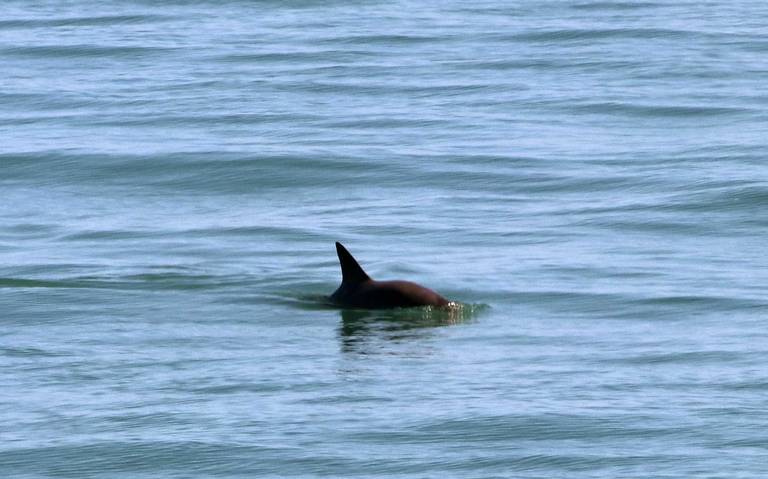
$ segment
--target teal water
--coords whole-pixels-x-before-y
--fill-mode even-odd
[[[0,10],[0,477],[121,478],[257,477],[520,478],[764,478],[768,473],[768,253],[768,93],[768,4],[756,1],[663,2],[617,1],[231,1],[119,2],[10,0]],[[341,311],[322,302],[340,280],[333,241],[343,241],[374,278],[416,280],[465,305],[460,311]]]

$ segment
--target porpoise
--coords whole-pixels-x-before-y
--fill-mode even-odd
[[[336,291],[329,297],[334,304],[344,307],[371,309],[380,309],[425,306],[436,306],[440,307],[449,305],[450,301],[434,291],[412,282],[399,280],[389,281],[376,281],[369,276],[341,243],[335,242],[342,273],[342,282]]]

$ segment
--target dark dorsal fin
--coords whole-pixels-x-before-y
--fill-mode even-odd
[[[360,266],[353,256],[352,256],[340,242],[335,242],[342,273],[342,282],[350,284],[358,283],[371,279]]]

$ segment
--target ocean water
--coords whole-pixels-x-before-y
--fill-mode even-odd
[[[378,478],[766,478],[768,474],[768,6],[764,1],[373,1],[7,1],[0,4],[0,478],[170,478],[321,477]],[[463,304],[458,310],[353,311],[329,307],[323,299],[341,280],[333,241],[342,241],[374,278],[416,280]]]

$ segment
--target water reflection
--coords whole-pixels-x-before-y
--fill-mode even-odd
[[[476,307],[457,303],[448,308],[436,308],[430,307],[384,310],[362,310],[344,309],[340,311],[341,321],[339,332],[342,351],[347,353],[368,354],[382,353],[397,354],[407,354],[403,346],[407,343],[413,344],[414,340],[430,338],[436,334],[436,328],[464,323],[470,321],[476,312]]]

